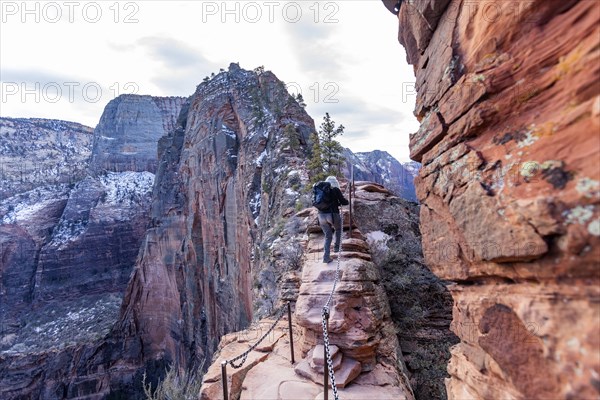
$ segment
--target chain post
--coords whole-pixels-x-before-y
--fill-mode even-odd
[[[221,364],[222,381],[223,393],[223,399],[225,400],[229,400],[227,382],[227,361],[223,361]]]
[[[295,362],[294,349],[293,336],[292,321],[291,306],[291,302],[288,301],[287,306],[288,316],[289,336],[290,340],[291,360],[292,366]]]
[[[327,359],[328,361],[327,349],[328,343],[327,345],[324,340],[324,352],[323,356],[324,364],[324,400],[328,400],[329,382],[328,370],[328,366]],[[324,316],[326,329],[328,330],[329,313],[327,311]]]

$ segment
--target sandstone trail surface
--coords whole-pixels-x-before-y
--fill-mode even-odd
[[[303,219],[307,226],[300,283],[292,319],[294,338],[295,364],[292,364],[287,316],[278,322],[275,328],[257,348],[250,352],[244,365],[238,369],[228,368],[228,385],[230,398],[253,399],[320,399],[324,398],[322,310],[333,287],[339,257],[340,275],[330,308],[329,331],[330,348],[337,387],[341,399],[413,399],[394,326],[390,318],[390,310],[386,294],[380,280],[380,272],[372,262],[368,244],[358,229],[349,230],[349,213],[344,213],[345,231],[340,253],[332,253],[334,261],[326,265],[322,261],[324,237],[318,224],[315,209],[305,209],[294,216]],[[200,399],[222,399],[221,363],[237,356],[245,351],[269,330],[275,318],[266,318],[243,331],[224,336],[212,364],[204,378]],[[365,183],[362,190],[358,186],[357,196],[369,197],[371,190],[386,190],[379,186]],[[334,398],[330,389],[329,398]]]
[[[458,0],[404,0],[399,13],[399,38],[416,73],[417,96],[415,113],[422,125],[410,138],[411,158],[423,164],[416,182],[417,196],[422,205],[420,222],[426,263],[437,276],[456,283],[450,287],[454,301],[452,328],[461,340],[452,350],[447,385],[449,399],[593,399],[600,395],[600,290],[598,270],[600,259],[600,61],[600,2],[580,1],[469,2]],[[396,1],[383,1],[392,10]]]

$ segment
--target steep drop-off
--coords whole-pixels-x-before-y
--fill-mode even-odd
[[[424,164],[416,181],[417,195],[422,205],[420,222],[426,263],[440,278],[456,282],[450,288],[454,299],[453,329],[462,341],[452,349],[447,388],[450,399],[518,399],[597,398],[600,390],[599,284],[598,265],[600,258],[600,171],[597,164],[600,157],[600,4],[596,1],[469,2],[458,0],[418,0],[403,2],[398,16],[400,25],[399,37],[414,68],[418,93],[415,114],[421,122],[420,130],[411,136],[411,158]],[[385,1],[389,9],[397,2]]]
[[[13,160],[22,159],[25,166],[32,159],[42,158],[37,165],[40,171],[60,171],[56,179],[37,180],[35,173],[29,173],[24,181],[19,175],[19,170],[9,169],[4,171],[10,181],[38,186],[34,189],[18,193],[0,202],[0,251],[1,263],[0,310],[2,317],[0,328],[0,368],[3,372],[0,387],[1,397],[62,398],[59,382],[68,381],[78,374],[69,369],[68,354],[78,351],[106,335],[117,319],[120,304],[148,224],[154,174],[145,169],[128,170],[126,165],[118,173],[90,165],[92,138],[74,134],[64,127],[74,125],[63,121],[2,119],[8,144],[5,148]],[[172,104],[174,99],[152,98],[148,96],[122,96],[112,100],[94,133],[95,143],[102,136],[109,135],[116,141],[143,126],[147,133],[144,146],[149,149],[137,163],[135,151],[128,150],[132,165],[146,165],[153,150],[155,165],[158,138],[166,134],[169,125],[161,120],[152,124],[134,116],[144,114],[144,104]],[[129,122],[118,130],[110,128],[119,125],[112,120]],[[180,106],[168,110],[178,115]],[[167,121],[173,118],[167,112],[162,115]],[[111,151],[118,154],[122,149],[115,147]]]
[[[221,364],[247,350],[249,345],[259,346],[248,354],[247,361],[239,368],[229,368],[227,378],[231,398],[250,399],[304,399],[323,398],[323,341],[322,310],[333,287],[336,274],[337,262],[322,264],[324,236],[318,224],[317,211],[313,206],[294,214],[288,221],[298,221],[296,232],[301,241],[301,255],[298,265],[297,279],[288,279],[288,284],[296,283],[297,293],[285,299],[291,302],[295,361],[291,362],[290,334],[287,321],[281,321],[273,333],[268,335],[265,342],[257,343],[258,339],[273,323],[274,318],[262,319],[249,329],[224,336],[214,359],[204,378],[200,398],[208,400],[222,399],[222,385]],[[342,212],[346,230],[343,234],[340,252],[332,253],[334,258],[339,258],[340,275],[329,308],[328,336],[336,385],[341,399],[386,399],[409,400],[414,399],[394,327],[380,269],[371,262],[370,246],[358,229],[349,230],[349,211],[346,207]],[[371,227],[375,225],[370,211],[386,209],[390,203],[411,204],[394,196],[382,186],[369,182],[358,182],[355,197],[363,221],[371,220]],[[402,207],[402,212],[415,216],[414,210]]]
[[[233,63],[229,70],[198,86],[196,93],[186,101],[173,129],[156,143],[137,144],[133,147],[123,147],[119,134],[127,137],[130,128],[137,132],[135,117],[156,108],[156,98],[120,97],[118,104],[110,104],[97,131],[103,134],[95,140],[93,164],[93,175],[74,187],[78,199],[87,199],[97,207],[72,207],[73,211],[91,215],[104,202],[95,186],[114,177],[117,185],[130,175],[133,186],[149,171],[136,171],[153,163],[144,161],[154,146],[159,151],[157,175],[146,221],[149,226],[141,245],[122,244],[127,251],[140,252],[123,301],[120,315],[110,334],[93,342],[88,341],[39,353],[13,351],[0,354],[0,392],[4,398],[28,397],[49,399],[78,398],[143,398],[141,374],[145,373],[154,385],[170,363],[182,368],[193,368],[210,357],[223,333],[247,326],[253,316],[253,306],[260,312],[261,304],[253,304],[252,293],[261,290],[253,284],[253,276],[271,268],[268,243],[275,240],[282,215],[293,213],[300,193],[290,188],[306,182],[305,167],[307,140],[315,123],[288,93],[284,85],[271,73],[245,71]],[[301,146],[291,150],[281,132],[291,125],[295,130]],[[128,158],[135,149],[142,153],[141,163],[121,158],[123,151]],[[120,198],[118,187],[107,199]],[[112,210],[118,220],[118,211],[128,211],[115,206]],[[164,128],[164,120],[148,117]],[[67,243],[87,236],[67,237]],[[67,296],[78,295],[76,286],[73,294],[60,292]],[[134,171],[121,171],[131,165]],[[82,280],[80,274],[69,279]],[[138,121],[145,125],[147,118]]]
[[[314,127],[313,121],[287,92],[284,85],[270,72],[259,74],[241,69],[233,63],[228,72],[223,72],[210,81],[200,85],[180,116],[177,127],[161,144],[162,155],[153,196],[152,227],[147,233],[124,303],[122,318],[115,332],[139,339],[144,345],[142,358],[148,360],[161,359],[181,366],[192,365],[212,355],[222,334],[245,327],[252,320],[252,263],[258,256],[257,249],[260,242],[260,232],[287,209],[294,206],[297,197],[286,194],[283,185],[298,159],[291,153],[283,153],[282,133],[286,125],[293,124],[303,144]]]

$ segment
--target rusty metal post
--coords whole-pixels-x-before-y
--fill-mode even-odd
[[[293,336],[292,321],[291,306],[291,302],[288,301],[287,305],[288,317],[289,333],[290,341],[291,357],[291,361],[292,365],[295,363],[294,350]]]
[[[227,361],[223,361],[221,364],[222,371],[222,377],[223,395],[223,399],[225,400],[229,400],[227,382]]]
[[[329,377],[328,374],[328,366],[326,348],[327,345],[324,341],[324,351],[323,355],[324,365],[324,400],[328,400]],[[329,312],[325,314],[327,331],[328,331]]]

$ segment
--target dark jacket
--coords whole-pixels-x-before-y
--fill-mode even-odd
[[[328,210],[322,211],[319,212],[321,213],[339,213],[339,206],[342,205],[344,206],[349,204],[348,200],[344,197],[340,189],[332,186],[331,191],[331,192],[333,199],[333,203],[332,207]]]

